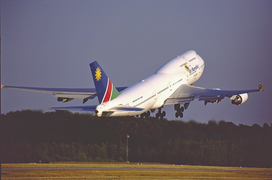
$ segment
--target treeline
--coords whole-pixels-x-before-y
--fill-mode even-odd
[[[262,127],[257,124],[250,126],[240,124],[238,126],[230,122],[220,121],[221,122],[210,121],[206,124],[200,123],[193,121],[188,122],[160,120],[153,118],[144,119],[131,117],[115,118],[100,118],[87,114],[75,114],[65,111],[49,112],[45,113],[38,111],[22,111],[18,112],[11,112],[5,115],[1,115],[1,162],[32,162],[79,161],[126,161],[126,155],[125,153],[126,147],[127,134],[129,134],[129,162],[155,162],[181,164],[204,165],[237,166],[272,167],[272,127],[265,123]]]

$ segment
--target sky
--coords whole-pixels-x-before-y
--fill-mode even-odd
[[[247,102],[239,106],[232,105],[229,98],[223,99],[220,104],[209,104],[205,106],[203,102],[193,101],[185,112],[183,118],[178,120],[188,121],[192,120],[202,123],[206,123],[210,120],[221,121],[219,120],[230,121],[238,125],[241,124],[252,125],[256,123],[261,126],[265,123],[271,125],[272,119],[271,69],[272,65],[272,1],[268,0],[230,0],[226,1],[208,0],[201,1],[163,0],[139,0],[135,1],[127,0],[83,0],[79,1],[73,0],[1,0],[1,83],[5,85],[41,87],[89,88],[94,87],[89,67],[89,62],[98,61],[115,86],[129,86],[152,74],[164,63],[189,50],[195,50],[205,61],[204,75],[193,85],[208,88],[219,88],[225,90],[257,89],[260,83],[266,88],[264,92],[250,94]],[[1,111],[5,114],[11,111],[27,109],[48,111],[50,107],[59,106],[81,105],[83,100],[74,100],[65,104],[58,102],[52,95],[5,89],[1,91]],[[168,120],[175,120],[173,106],[164,106]],[[97,104],[99,100],[95,99],[86,104]]]

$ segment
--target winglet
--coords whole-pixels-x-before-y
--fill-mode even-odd
[[[262,85],[260,83],[259,88],[259,92],[264,91],[264,89]]]

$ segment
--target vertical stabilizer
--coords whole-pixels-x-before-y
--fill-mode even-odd
[[[115,87],[114,87],[112,83],[108,77],[97,62],[95,61],[90,64],[90,66],[93,78],[94,83],[95,85],[98,98],[100,104],[101,103],[106,102],[112,100],[117,97],[119,96],[120,92],[119,93]]]

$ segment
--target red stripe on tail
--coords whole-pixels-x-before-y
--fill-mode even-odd
[[[104,98],[102,102],[108,102],[110,100],[112,92],[112,81],[111,83],[110,79],[108,79],[108,85],[105,93]]]

